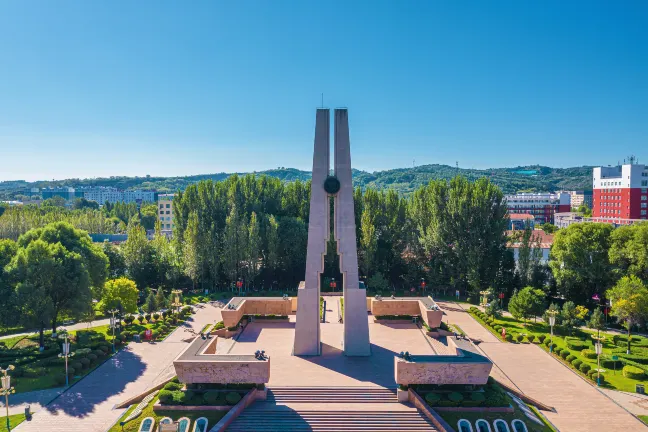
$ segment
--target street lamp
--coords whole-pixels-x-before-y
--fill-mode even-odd
[[[115,318],[115,314],[119,312],[119,310],[117,309],[112,309],[108,311],[106,311],[112,315],[111,317],[110,324],[110,325],[112,329],[112,351],[114,354],[116,350],[115,345],[115,330],[117,326],[117,324]]]
[[[173,307],[178,309],[176,312],[177,314],[179,311],[180,306],[182,306],[182,302],[181,304],[179,295],[182,294],[182,290],[173,290],[171,291],[175,296],[175,301],[170,305]]]
[[[550,345],[550,353],[554,352],[553,351],[553,328],[555,324],[556,316],[559,312],[556,310],[548,310],[547,313],[549,316],[549,322],[551,330]]]
[[[70,352],[70,344],[68,340],[68,333],[66,329],[62,329],[59,335],[59,339],[63,339],[62,352],[59,356],[61,358],[65,358],[65,371],[66,387],[69,386],[68,361],[68,358],[74,356],[74,353]]]
[[[602,345],[600,339],[597,339],[596,343],[595,344],[595,348],[597,356],[597,368],[598,366],[597,373],[597,386],[600,386],[600,356],[602,353]]]
[[[480,291],[480,295],[482,296],[480,305],[483,307],[485,307],[488,302],[487,300],[487,296],[490,294],[490,290],[483,290],[485,291]]]
[[[7,431],[10,432],[9,408],[8,397],[9,394],[15,393],[15,389],[11,385],[11,377],[7,374],[9,370],[10,371],[15,369],[14,365],[10,365],[5,369],[0,369],[0,373],[3,374],[1,379],[2,389],[0,395],[5,396],[6,416],[6,423]]]

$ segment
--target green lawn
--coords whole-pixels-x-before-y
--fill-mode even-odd
[[[496,319],[494,325],[499,325],[507,329],[507,334],[515,335],[520,334],[524,335],[523,343],[529,343],[526,336],[531,335],[536,336],[536,344],[538,343],[537,336],[544,335],[549,339],[550,327],[541,321],[524,323],[514,318],[502,316]],[[634,393],[636,384],[648,384],[648,378],[639,380],[624,377],[621,371],[622,365],[615,369],[605,369],[605,382],[601,385],[610,388]],[[565,340],[565,336],[569,336],[555,326],[553,341],[557,346],[556,348],[567,349],[579,360],[590,365],[593,370],[597,368],[597,359],[589,359],[584,357],[580,350],[569,349]],[[605,337],[603,344],[603,357],[609,357],[615,354],[611,351],[622,348],[613,343],[612,334],[602,332],[601,336]],[[592,331],[574,330],[574,336],[582,339],[588,349],[594,351],[592,336],[596,333]],[[476,315],[471,312],[469,313],[484,327],[501,339],[501,335]],[[554,357],[585,378],[589,379],[586,375],[576,369],[568,362],[558,355],[553,354]],[[538,345],[549,353],[549,348],[544,344]],[[639,347],[634,347],[638,351],[642,349]]]
[[[642,420],[644,423],[648,424],[648,416],[646,415],[638,415],[638,418]]]
[[[130,407],[120,419],[108,432],[137,432],[142,420],[147,417],[152,417],[156,419],[155,430],[157,430],[159,420],[165,417],[169,417],[175,421],[183,417],[188,417],[191,421],[189,430],[193,430],[194,421],[200,417],[206,417],[208,420],[208,430],[212,428],[228,411],[168,411],[168,410],[153,412],[153,406],[158,399],[156,396],[151,402],[142,412],[139,416],[125,424],[123,430],[119,423],[128,416],[135,408],[136,404]]]
[[[23,414],[16,414],[14,415],[10,415],[9,418],[10,423],[10,427],[12,430],[17,426],[24,421],[25,421],[25,415]],[[0,417],[0,432],[8,432],[6,425],[6,421],[7,417],[3,416],[4,417]]]
[[[490,424],[491,430],[495,430],[493,422],[498,419],[505,420],[511,430],[512,430],[511,422],[516,419],[522,420],[525,424],[529,432],[551,432],[556,430],[547,425],[541,426],[530,420],[517,408],[514,413],[495,413],[455,412],[450,412],[436,411],[450,426],[457,430],[457,424],[460,419],[465,419],[471,422],[473,430],[477,430],[475,423],[478,419],[487,420]]]

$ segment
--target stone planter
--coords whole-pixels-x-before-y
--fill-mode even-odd
[[[213,335],[224,338],[230,338],[234,336],[239,332],[237,331],[230,331],[226,328],[222,328],[224,329],[214,330],[210,331],[210,334]]]
[[[233,407],[230,405],[208,405],[198,406],[170,405],[162,405],[159,400],[153,405],[153,411],[211,411],[228,411]]]
[[[397,390],[397,398],[399,403],[405,403],[409,401],[409,394],[408,390],[401,390],[400,388],[398,389]]]

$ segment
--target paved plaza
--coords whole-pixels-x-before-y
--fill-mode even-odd
[[[586,432],[612,430],[619,431],[632,431],[648,429],[645,425],[568,368],[535,345],[531,344],[514,344],[502,342],[479,324],[461,307],[451,302],[437,302],[446,312],[449,321],[458,325],[470,336],[485,341],[478,346],[496,365],[493,369],[493,375],[502,374],[524,393],[555,408],[555,413],[543,411],[547,418],[561,431],[578,432]]]
[[[117,403],[134,396],[174,374],[172,361],[187,345],[186,339],[193,336],[182,327],[178,327],[165,341],[157,343],[131,343],[124,349],[34,415],[32,421],[20,424],[16,429],[22,432],[60,431],[73,432],[105,432],[118,420],[125,410],[113,408]],[[199,331],[206,324],[220,319],[220,310],[207,304],[204,308],[197,308],[197,312],[187,323],[187,327]]]
[[[394,374],[394,356],[402,351],[407,351],[415,355],[430,355],[436,353],[428,338],[415,324],[375,324],[372,317],[368,316],[372,355],[368,357],[346,357],[342,350],[343,325],[337,322],[339,297],[327,297],[327,323],[321,325],[322,345],[322,356],[298,357],[292,355],[295,322],[292,315],[290,322],[254,322],[249,324],[233,346],[224,344],[219,349],[219,353],[242,354],[251,354],[260,349],[265,350],[271,360],[271,370],[269,386],[368,386],[395,387]]]

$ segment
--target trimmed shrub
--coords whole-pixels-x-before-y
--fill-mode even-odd
[[[524,337],[522,334],[517,334],[515,337],[516,341],[519,343],[521,343],[523,341]]]
[[[426,394],[425,399],[427,403],[431,406],[436,406],[440,400],[441,398],[439,394],[431,392],[430,392]]]
[[[575,355],[571,354],[566,357],[566,361],[570,362],[570,363],[574,362],[572,361],[578,358]]]
[[[603,373],[598,374],[598,372],[594,371],[594,373],[591,373],[590,377],[592,381],[597,382],[599,382],[599,379],[601,384],[605,383],[605,374]]]
[[[627,366],[624,366],[622,372],[624,377],[639,380],[643,379],[645,376],[645,372],[641,369],[637,367],[629,365],[625,365]]]
[[[579,369],[581,365],[582,363],[583,365],[583,361],[577,358],[575,358],[575,359],[571,361],[572,366],[577,369]]]
[[[638,363],[648,365],[648,357],[644,355],[634,354],[628,354],[624,353],[620,353],[617,355],[621,358],[629,360]]]
[[[145,317],[146,321],[149,322],[151,321],[151,314],[146,314]]]
[[[97,349],[93,351],[93,353],[97,358],[101,357],[105,355],[105,353],[104,351],[100,349]]]
[[[561,351],[564,349],[560,347],[557,347],[555,343],[554,342],[553,354],[554,353],[556,355],[560,355]]]
[[[173,392],[169,390],[163,389],[158,394],[160,402],[163,404],[169,404],[173,402],[174,398],[174,394]]]
[[[534,336],[536,335],[530,334],[532,335],[528,335],[527,338],[530,343],[534,343],[536,337]]]
[[[62,386],[65,385],[66,381],[66,375],[64,374],[57,374],[54,380],[55,382],[58,386]]]
[[[542,334],[538,336],[538,339],[540,343],[544,343],[546,338],[548,337],[544,334]]]
[[[571,355],[571,352],[569,350],[565,349],[561,351],[560,355],[563,359],[567,359],[567,357]]]
[[[597,355],[596,352],[589,349],[584,349],[581,351],[581,355],[584,357],[588,359],[596,359]]]
[[[164,387],[163,386],[164,390],[175,391],[181,390],[183,386],[179,383],[171,381],[172,382],[168,382]]]
[[[240,401],[241,399],[241,395],[237,392],[228,392],[225,397],[226,403],[229,405],[234,405]]]
[[[582,373],[587,374],[589,373],[592,368],[590,364],[586,363],[583,362],[579,367],[579,369]]]
[[[92,353],[91,353],[89,354],[88,354],[87,358],[89,359],[91,363],[96,361],[98,357],[96,357],[98,356]]]
[[[486,398],[483,392],[472,392],[470,397],[472,401],[480,403],[480,404],[484,402]]]
[[[493,328],[499,333],[501,333],[502,326],[500,325],[495,325]]]
[[[78,370],[73,367],[68,367],[68,374],[69,376],[73,376],[76,372]]]
[[[212,390],[204,393],[203,398],[206,404],[209,405],[218,405],[222,404],[223,400],[222,396],[222,392]]]
[[[616,361],[606,357],[601,357],[600,361],[601,367],[607,369],[611,369],[620,368],[622,364],[621,361]]]
[[[512,342],[513,338],[513,336],[509,333],[508,332],[505,336],[505,340],[508,342]]]
[[[88,358],[81,358],[79,361],[84,369],[89,367],[89,366],[91,362]]]
[[[448,399],[451,401],[458,403],[462,401],[463,401],[464,398],[462,394],[458,392],[450,392],[452,393],[448,394]]]
[[[154,313],[152,316],[155,321],[156,321],[160,318],[160,314],[158,313]]]
[[[137,318],[138,322],[141,324],[143,324],[145,320],[145,319],[144,315],[139,315]]]
[[[78,371],[82,369],[83,367],[82,363],[79,362],[79,361],[75,361],[71,363],[70,364],[69,366],[77,370]]]

